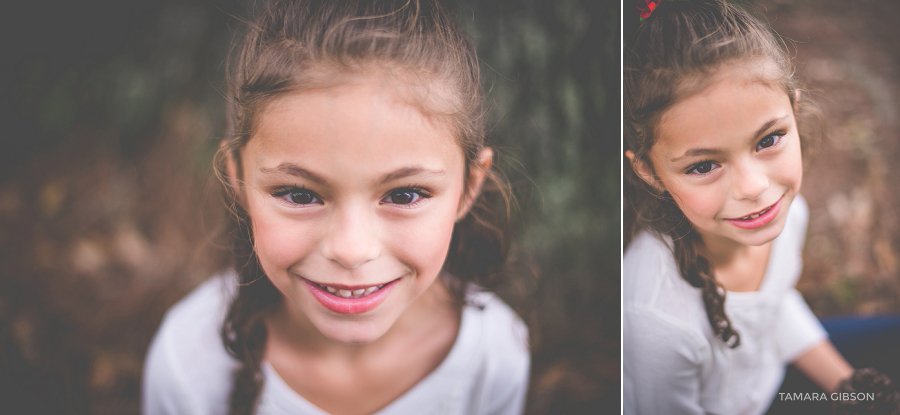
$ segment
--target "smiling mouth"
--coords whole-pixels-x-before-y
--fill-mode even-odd
[[[774,204],[760,211],[750,215],[744,217],[736,218],[736,220],[748,220],[757,218],[762,215],[763,215],[773,208],[776,205]]]
[[[329,310],[341,314],[359,314],[367,312],[375,308],[387,298],[402,277],[385,283],[365,286],[360,284],[354,286],[334,284],[323,284],[300,277],[320,304]]]
[[[749,230],[760,228],[770,223],[775,219],[779,212],[782,199],[781,198],[773,204],[761,210],[742,217],[725,219],[726,221],[739,228]]]
[[[366,297],[377,292],[392,282],[369,286],[357,286],[353,287],[340,285],[335,286],[322,284],[307,280],[312,284],[334,296],[346,299],[354,299]]]

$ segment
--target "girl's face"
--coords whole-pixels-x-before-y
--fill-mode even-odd
[[[801,148],[793,108],[787,94],[774,85],[759,81],[740,71],[728,71],[719,75],[713,83],[700,92],[681,100],[664,113],[658,127],[658,140],[650,150],[649,156],[659,181],[650,181],[670,192],[677,204],[707,245],[731,242],[757,246],[767,243],[779,235],[784,226],[789,206],[800,188],[802,177]],[[646,170],[640,175],[646,179],[650,177]]]
[[[274,100],[260,114],[253,135],[241,152],[243,175],[243,194],[252,225],[256,253],[264,271],[284,297],[287,314],[309,323],[330,339],[344,343],[366,343],[376,340],[431,286],[441,269],[447,254],[455,221],[465,213],[464,155],[451,130],[400,98],[398,82],[382,77],[358,77],[343,85],[292,93]],[[474,169],[469,182],[477,189],[484,176]]]

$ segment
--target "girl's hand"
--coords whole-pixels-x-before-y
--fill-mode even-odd
[[[900,390],[893,384],[888,376],[872,368],[856,369],[852,376],[842,381],[833,395],[836,399],[832,399],[832,414],[837,415],[872,414],[885,415],[900,415]],[[873,401],[867,398],[858,399],[860,393],[864,396],[874,396]]]

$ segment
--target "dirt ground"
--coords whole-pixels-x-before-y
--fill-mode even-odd
[[[798,287],[818,316],[829,316],[853,314],[864,315],[900,312],[900,173],[897,167],[900,159],[900,45],[896,40],[896,23],[900,17],[900,4],[893,2],[799,1],[757,1],[757,6],[795,52],[798,73],[812,99],[818,104],[825,127],[825,137],[812,145],[811,156],[807,162],[802,192],[810,207],[809,233],[804,256],[804,270]]]

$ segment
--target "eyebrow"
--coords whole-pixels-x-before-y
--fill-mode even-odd
[[[683,155],[670,160],[670,162],[674,163],[686,158],[698,156],[722,154],[723,150],[711,148],[696,148],[687,150]],[[788,118],[788,114],[783,116],[771,119],[764,123],[756,132],[752,137],[754,141],[774,125]]]
[[[420,167],[403,167],[392,172],[385,174],[377,184],[384,184],[389,182],[407,177],[418,175],[438,176],[442,176],[446,174],[446,171],[442,170],[433,170]]]
[[[292,176],[301,177],[319,184],[326,184],[327,180],[320,176],[298,165],[292,163],[284,162],[273,168],[261,167],[260,172],[266,174],[287,174]],[[403,167],[383,175],[378,182],[378,186],[396,180],[417,175],[442,176],[446,174],[446,170],[434,170],[421,167]]]
[[[318,175],[293,163],[284,162],[280,164],[275,168],[261,167],[259,172],[266,174],[287,174],[292,176],[301,177],[316,183],[321,184],[328,183],[325,179]]]
[[[682,155],[670,160],[670,162],[675,163],[681,160],[692,157],[706,155],[712,155],[721,154],[723,151],[719,149],[703,148],[695,148],[687,151]]]

